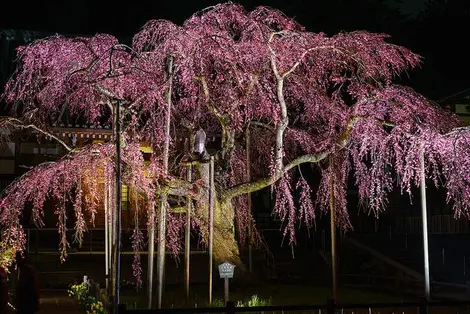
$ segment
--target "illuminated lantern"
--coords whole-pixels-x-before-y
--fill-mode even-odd
[[[194,152],[198,153],[199,154],[203,154],[205,151],[206,134],[203,129],[199,129],[196,133],[195,137]]]

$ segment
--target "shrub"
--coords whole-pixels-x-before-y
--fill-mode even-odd
[[[244,302],[242,301],[238,301],[236,306],[239,307],[253,307],[266,306],[270,306],[271,304],[271,299],[262,299],[257,296],[258,295],[253,295],[248,301]]]
[[[9,267],[14,259],[16,253],[14,249],[10,247],[4,242],[0,242],[0,267],[2,267],[6,269],[4,270],[8,270],[8,265]]]
[[[106,314],[103,302],[88,294],[88,286],[84,283],[80,284],[72,285],[68,291],[69,296],[74,298],[78,300],[79,305],[85,309],[87,314]]]

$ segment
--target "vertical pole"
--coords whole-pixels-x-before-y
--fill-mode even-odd
[[[209,204],[209,237],[208,241],[209,251],[209,304],[212,304],[212,296],[213,264],[213,238],[214,202],[215,193],[214,184],[214,156],[210,156],[210,181]]]
[[[121,192],[122,185],[121,178],[121,134],[120,101],[117,101],[115,111],[115,136],[116,158],[115,172],[116,176],[116,188],[115,201],[116,205],[115,221],[113,233],[114,237],[113,250],[112,274],[113,273],[112,285],[113,293],[113,313],[117,313],[120,300],[120,255],[121,247],[120,249],[121,241],[121,211],[122,213]]]
[[[190,295],[190,253],[191,219],[191,205],[192,201],[189,195],[186,200],[186,217],[185,240],[185,286],[186,300],[189,301]],[[190,164],[187,168],[187,181],[191,183],[192,177],[191,168]]]
[[[153,280],[154,268],[155,246],[155,206],[153,201],[149,209],[150,220],[147,233],[148,235],[148,255],[147,278],[147,287],[148,305],[148,309],[152,309],[153,289]]]
[[[229,278],[224,278],[224,304],[227,305],[227,303],[229,300]]]
[[[106,291],[108,291],[109,287],[109,261],[110,263],[109,256],[109,235],[108,222],[109,218],[108,199],[108,189],[106,177],[107,177],[106,173],[105,172],[104,186],[103,191],[104,189],[104,201],[105,223],[105,275]]]
[[[163,284],[165,265],[166,243],[166,229],[167,203],[167,198],[165,192],[161,196],[161,200],[159,208],[158,235],[157,263],[157,308],[160,309],[162,308],[162,304]]]
[[[251,217],[252,219],[252,210],[251,193],[248,193],[247,196],[248,210],[250,214],[250,220],[248,223],[248,265],[249,273],[253,273],[252,252],[252,244],[253,240],[252,229],[253,227]],[[246,168],[247,182],[251,182],[251,163],[250,152],[251,148],[250,129],[248,124],[246,131],[246,161],[247,165]]]
[[[158,273],[157,280],[158,287],[157,288],[157,305],[158,309],[162,309],[163,282],[165,266],[166,242],[166,226],[167,204],[167,194],[162,192],[161,197],[159,221],[158,239],[157,272]],[[167,71],[168,85],[168,89],[166,95],[167,106],[165,120],[165,134],[163,156],[163,173],[168,174],[169,153],[170,135],[171,110],[172,102],[172,90],[173,68],[173,56],[169,56]]]
[[[426,197],[425,174],[424,147],[422,147],[420,155],[420,186],[422,218],[423,245],[424,249],[424,264],[425,286],[425,294],[426,300],[430,300],[430,278],[429,255],[428,232],[427,219],[428,221],[427,212]]]
[[[335,303],[338,302],[337,276],[336,263],[336,259],[337,255],[336,250],[336,227],[335,220],[334,187],[333,170],[332,157],[330,160],[330,218],[331,240],[331,255],[332,275],[332,279],[333,299]]]
[[[113,184],[108,180],[108,208],[109,218],[107,222],[108,224],[108,263],[109,285],[108,294],[111,298],[113,294],[112,284],[114,275],[112,271],[113,255],[113,251],[112,251],[114,240],[114,224],[115,219],[114,206],[112,202],[110,201],[114,192],[113,188]],[[112,176],[109,177],[112,178]]]

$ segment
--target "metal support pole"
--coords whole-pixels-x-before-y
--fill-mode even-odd
[[[428,218],[427,212],[426,197],[425,169],[424,152],[424,148],[422,148],[420,155],[420,186],[422,218],[423,245],[424,251],[424,264],[425,286],[425,296],[427,300],[430,300],[430,278],[429,255],[428,232],[428,226],[427,222]]]
[[[214,179],[214,156],[210,156],[210,181],[209,204],[209,236],[208,243],[209,249],[208,247],[209,253],[209,304],[212,304],[212,291],[213,269],[213,239],[214,207],[214,200],[215,196]]]
[[[103,186],[104,194],[104,201],[105,223],[105,273],[105,277],[106,291],[108,291],[109,287],[109,266],[110,262],[109,255],[109,231],[108,226],[109,214],[108,201],[109,203],[108,194],[108,188],[106,178],[104,181],[104,188]]]
[[[191,203],[192,201],[189,195],[186,200],[186,217],[185,240],[185,287],[186,299],[189,300],[190,296],[190,248],[191,226]],[[191,182],[192,179],[191,166],[188,166],[187,171],[187,182]]]
[[[121,134],[120,101],[117,101],[115,111],[115,132],[116,162],[115,168],[116,176],[116,192],[115,196],[116,210],[116,214],[114,227],[114,237],[115,241],[112,248],[113,252],[112,272],[113,274],[112,286],[113,292],[113,313],[118,313],[118,306],[120,302],[120,268],[121,234],[121,219],[122,205],[121,200],[122,196],[121,163]]]

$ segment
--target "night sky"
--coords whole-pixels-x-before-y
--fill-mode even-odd
[[[154,18],[169,19],[177,23],[181,23],[193,13],[204,8],[223,1],[205,0],[191,1],[187,0],[159,1],[124,1],[118,5],[116,1],[95,1],[89,0],[67,1],[55,1],[32,1],[28,2],[20,1],[11,2],[2,5],[0,28],[15,28],[50,31],[55,32],[81,33],[92,34],[98,32],[107,32],[116,35],[132,35],[148,20]],[[312,2],[313,8],[325,0],[290,0],[241,0],[237,2],[249,8],[259,5],[268,5],[286,11],[301,20],[308,19],[309,12],[302,11],[306,6],[306,2]],[[392,7],[399,7],[403,13],[417,15],[424,7],[424,3],[429,0],[408,0],[404,1],[390,0],[364,0],[368,2],[383,2]],[[338,2],[348,3],[352,1],[343,1]],[[328,16],[332,12],[325,12]]]
[[[267,5],[280,9],[288,15],[293,17],[310,30],[316,32],[323,31],[330,35],[343,30],[348,31],[364,29],[374,32],[384,32],[392,35],[391,42],[405,46],[423,56],[423,67],[410,73],[410,78],[403,78],[402,83],[409,85],[428,97],[436,100],[470,87],[470,57],[467,49],[470,30],[469,0],[239,0],[249,10],[258,5]],[[176,0],[170,1],[127,1],[119,2],[86,0],[74,1],[59,1],[38,1],[32,2],[16,1],[2,4],[0,8],[0,29],[10,28],[43,31],[54,33],[88,35],[103,32],[112,34],[127,42],[147,20],[158,18],[168,19],[180,25],[192,13],[222,1],[207,0],[187,1]]]

